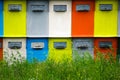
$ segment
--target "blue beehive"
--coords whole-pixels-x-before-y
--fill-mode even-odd
[[[31,62],[32,61],[35,59],[35,60],[39,61],[43,61],[47,59],[48,53],[48,39],[46,38],[27,38],[27,60]]]
[[[0,37],[4,36],[3,35],[3,2],[4,1],[0,0]]]

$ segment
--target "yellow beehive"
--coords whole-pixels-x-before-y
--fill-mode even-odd
[[[20,0],[22,1],[19,0],[18,1],[16,0],[17,1],[14,0],[10,1],[12,0],[8,1],[5,0],[4,3],[4,37],[25,37],[26,35],[26,1],[24,0],[25,1]],[[9,11],[9,5],[11,5],[12,3],[13,5],[17,4],[21,5],[21,11]]]
[[[72,58],[72,48],[71,39],[49,39],[49,58],[54,60],[58,62],[59,61],[65,61],[63,60],[67,59],[71,60]],[[56,49],[54,46],[54,42],[66,42],[66,48],[62,49]]]
[[[94,36],[97,37],[116,37],[117,35],[117,30],[118,20],[117,22],[118,18],[118,1],[116,0],[96,0],[95,6],[96,4],[95,9],[96,7],[95,12],[95,21],[94,25],[95,23],[94,32]],[[112,11],[101,11],[99,8],[100,3],[101,4],[112,4]]]

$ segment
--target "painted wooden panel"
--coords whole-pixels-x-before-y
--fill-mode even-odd
[[[0,60],[4,59],[3,58],[3,40],[4,39],[0,38]]]
[[[5,38],[3,39],[3,51],[4,51],[4,54],[3,57],[5,60],[10,61],[11,60],[13,61],[14,60],[14,58],[18,59],[19,60],[19,59],[26,59],[26,39],[25,38]],[[21,46],[20,47],[16,47],[19,46],[19,44],[13,44],[13,43],[22,43],[20,44]],[[12,44],[11,44],[12,43]],[[11,59],[10,59],[11,58]]]
[[[94,35],[94,15],[95,1],[94,0],[90,1],[86,0],[82,1],[84,0],[78,0],[80,1],[76,0],[72,2],[72,37],[93,37]],[[77,5],[87,5],[91,8],[90,9],[89,11],[77,11],[76,9]]]
[[[116,37],[117,35],[118,20],[118,1],[116,0],[108,0],[110,1],[106,0],[102,1],[104,0],[97,0],[95,6],[96,4],[95,15],[95,26],[94,30],[95,28],[94,32],[94,36],[97,37]],[[111,11],[107,10],[109,11],[101,11],[100,8],[100,4],[112,4],[112,9]]]
[[[97,55],[95,54],[99,52],[104,54],[106,54],[104,55],[112,53],[114,57],[115,56],[116,58],[117,52],[117,44],[118,46],[117,42],[117,38],[95,38],[94,41],[94,48],[95,46],[94,53],[95,57]],[[101,42],[102,42],[102,43],[101,44]],[[107,44],[106,45],[106,43],[107,43]]]
[[[48,55],[48,39],[46,38],[27,38],[27,60],[30,61],[34,60],[35,59],[38,61],[43,61],[47,59]],[[43,43],[43,48],[42,45],[38,45],[39,43]],[[32,45],[36,43],[36,45],[32,46]],[[39,47],[40,46],[42,47]]]
[[[49,1],[36,1],[32,0],[34,1],[28,1],[27,4],[27,36],[30,37],[48,37],[49,31]],[[35,10],[37,11],[34,10],[35,8],[35,6],[37,10],[38,9],[41,7],[45,9],[42,11]],[[33,8],[34,6],[34,9]]]
[[[118,0],[118,37],[120,37],[120,1]]]
[[[92,56],[94,56],[94,45],[93,47],[94,43],[93,39],[83,38],[73,38],[72,42],[73,40],[72,44],[73,42],[73,57],[75,53],[76,54],[77,54],[81,56],[81,57],[86,53],[88,53]]]
[[[3,2],[4,1],[0,0],[0,37],[3,37]]]
[[[8,1],[5,0],[4,3],[4,37],[25,37],[26,35],[26,1],[25,0],[23,1],[10,1],[6,0]],[[20,12],[19,10],[15,10],[17,11],[14,10],[9,11],[11,10],[9,10],[10,6],[11,5],[19,5],[21,8]]]
[[[63,60],[67,58],[70,58],[71,60],[72,54],[72,46],[71,39],[67,38],[69,39],[66,38],[62,39],[64,38],[59,39],[57,38],[50,38],[49,41],[49,54],[50,58],[52,58],[54,60],[59,61]],[[67,44],[66,45],[64,48],[57,48],[55,47],[55,43],[58,43],[56,42],[61,43],[58,45],[61,45],[62,42]]]
[[[119,60],[120,62],[120,38],[118,38],[118,42],[117,45],[118,43],[117,48],[117,57]]]
[[[49,11],[50,9],[49,16],[49,37],[70,37],[71,35],[71,1],[50,1],[49,6]],[[58,12],[54,11],[54,5],[66,5],[67,9],[66,7],[66,11],[60,12]]]

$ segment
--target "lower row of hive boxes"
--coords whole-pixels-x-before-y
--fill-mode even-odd
[[[37,59],[39,61],[43,61],[47,59],[48,57],[57,60],[61,60],[65,57],[70,58],[72,58],[76,52],[80,55],[82,55],[87,52],[88,52],[94,57],[96,55],[97,51],[103,52],[103,54],[108,54],[108,52],[111,52],[115,57],[117,54],[117,50],[118,50],[119,53],[119,50],[120,49],[116,49],[120,47],[120,45],[117,46],[119,40],[116,38],[96,38],[92,39],[84,38],[72,38],[74,39],[66,38],[60,38],[62,39],[56,38],[49,38],[51,39],[43,38],[16,38],[3,38],[5,39],[0,39],[0,58],[3,59],[10,58],[12,56],[16,57],[16,58],[20,56],[28,60],[28,61],[32,61],[33,59]]]

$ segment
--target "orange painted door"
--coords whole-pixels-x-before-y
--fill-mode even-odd
[[[0,60],[3,59],[3,39],[0,38]]]
[[[72,37],[93,37],[94,35],[94,15],[95,5],[95,1],[93,0],[87,1],[89,0],[78,0],[80,1],[76,0],[72,2]],[[77,5],[88,5],[89,7],[89,11],[77,11],[76,9]]]
[[[112,53],[114,57],[115,56],[116,58],[117,50],[117,38],[95,38],[94,41],[94,48],[95,46],[94,53],[95,57],[98,52],[99,52],[106,55],[107,54]],[[109,46],[111,47],[108,47]]]

